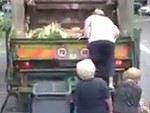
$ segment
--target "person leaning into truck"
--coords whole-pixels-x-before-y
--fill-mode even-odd
[[[141,78],[141,70],[140,70],[136,68],[132,67],[133,68],[130,68],[126,71],[123,73],[123,81],[117,85],[116,89],[114,91],[114,103],[113,101],[114,105],[114,113],[139,113],[139,108],[140,103],[138,102],[140,102],[142,90],[138,84],[138,83]]]
[[[98,69],[100,70],[103,63],[103,67],[107,68],[106,69],[104,76],[101,77],[108,83],[110,88],[113,88],[113,76],[115,71],[114,66],[114,50],[116,38],[118,38],[120,33],[119,29],[117,27],[108,17],[104,16],[104,12],[100,9],[95,9],[95,10],[92,15],[91,15],[85,20],[84,29],[84,37],[88,38],[89,46],[88,45],[89,53],[89,58],[93,61],[97,68]],[[98,75],[100,75],[99,73]]]
[[[76,70],[78,75],[80,79],[79,84],[78,82],[77,86],[75,90],[74,102],[76,107],[77,113],[112,113],[112,103],[110,94],[109,89],[106,82],[103,79],[94,77],[94,76],[96,69],[95,65],[94,64],[91,59],[86,59],[77,63]]]

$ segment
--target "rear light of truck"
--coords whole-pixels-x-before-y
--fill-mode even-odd
[[[125,59],[123,60],[116,60],[115,63],[115,68],[122,68],[126,69],[132,66],[132,63],[130,59]]]
[[[123,62],[122,60],[116,60],[115,62],[115,66],[118,66],[116,67],[121,66],[122,66]]]
[[[28,61],[26,61],[22,62],[16,63],[15,67],[18,69],[31,69],[32,68],[32,64]]]
[[[24,67],[28,68],[32,67],[31,66],[30,62],[24,62],[23,66],[24,64]]]
[[[18,60],[19,61],[14,61],[14,65],[15,69],[19,70],[22,69],[48,69],[63,68],[75,68],[76,64],[78,61],[79,60],[70,60],[72,61],[68,60],[60,60],[55,59],[51,60],[28,60],[24,61]]]

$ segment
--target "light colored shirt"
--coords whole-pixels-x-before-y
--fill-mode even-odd
[[[87,37],[89,42],[90,43],[94,41],[102,40],[106,40],[110,41],[114,43],[115,42],[117,37],[118,37],[120,33],[118,28],[117,27],[108,17],[97,15],[93,15],[89,16],[85,21],[84,32],[85,37]]]

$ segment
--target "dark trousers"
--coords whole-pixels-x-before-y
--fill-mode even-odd
[[[115,72],[114,69],[115,71],[114,58],[114,47],[115,47],[114,43],[111,42],[106,40],[100,40],[98,41],[97,41],[89,43],[88,50],[89,48],[89,57],[93,62],[95,65],[97,69],[96,75],[95,76],[103,78],[108,84],[109,82],[109,76],[113,76]]]

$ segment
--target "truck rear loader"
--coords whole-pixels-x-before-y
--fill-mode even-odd
[[[93,9],[98,8],[103,9],[105,13],[119,28],[121,32],[121,35],[116,42],[115,51],[115,68],[116,74],[114,77],[114,85],[115,85],[122,80],[122,72],[132,66],[139,67],[140,50],[139,49],[140,33],[140,29],[134,26],[134,17],[133,12],[134,0],[116,0],[111,4],[108,5],[106,0],[34,0],[35,4],[31,6],[27,5],[27,1],[23,0],[11,0],[12,26],[8,29],[6,29],[6,38],[7,60],[6,78],[7,88],[8,95],[1,110],[4,113],[48,113],[71,113],[76,112],[71,108],[72,99],[72,95],[76,86],[78,79],[75,69],[76,67],[76,63],[81,60],[88,57],[87,40],[79,40],[75,37],[69,38],[59,38],[56,36],[52,38],[28,38],[26,34],[27,32],[35,29],[40,28],[53,22],[56,22],[60,24],[62,28],[66,29],[71,32],[71,30],[75,27],[83,29],[84,20],[92,13]]]

